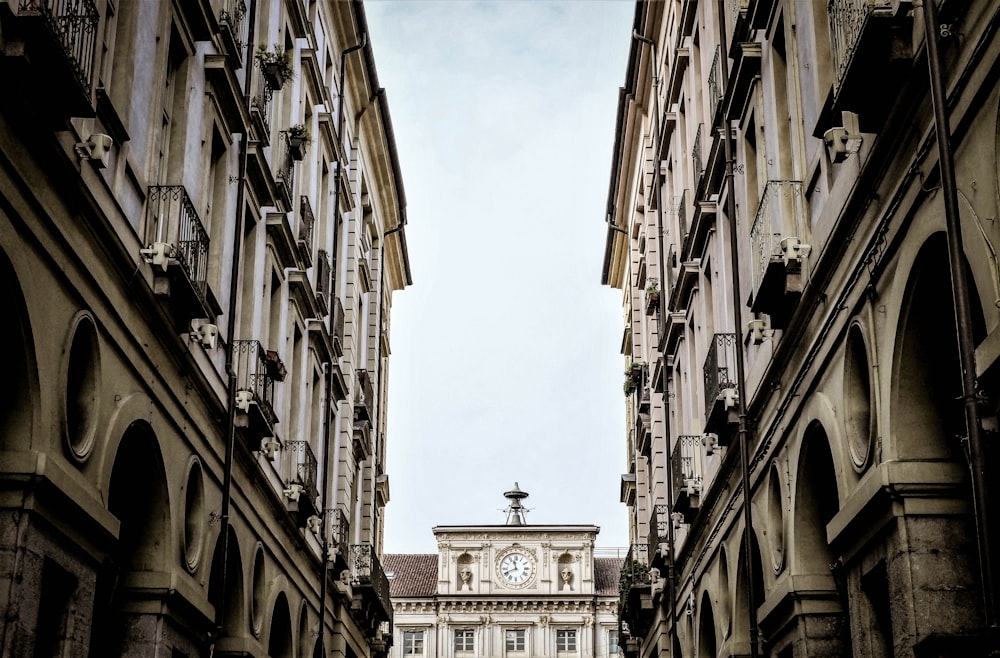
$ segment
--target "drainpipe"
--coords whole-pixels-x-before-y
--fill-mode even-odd
[[[953,160],[947,111],[947,104],[938,45],[938,17],[934,0],[924,0],[923,7],[931,97],[935,118],[935,128],[944,201],[952,290],[954,300],[962,375],[962,397],[967,431],[973,502],[988,645],[995,653],[998,643],[998,629],[996,615],[996,598],[1000,585],[997,581],[990,538],[990,532],[985,450],[981,434],[980,399],[976,390],[975,346],[972,331],[972,316],[966,276]]]
[[[729,219],[729,231],[731,259],[732,310],[733,316],[737,382],[738,437],[740,454],[741,482],[743,490],[744,544],[743,556],[747,571],[746,588],[750,652],[751,658],[759,658],[759,635],[754,578],[754,564],[752,546],[754,535],[751,503],[752,497],[749,462],[749,445],[750,439],[747,418],[747,401],[748,389],[746,383],[740,294],[738,227],[735,204],[734,159],[730,125],[723,113],[716,130],[722,134],[724,146],[726,190],[727,196],[726,213]],[[726,8],[724,0],[717,0],[717,10],[719,18],[719,47],[726,45]],[[724,51],[720,56],[721,80],[729,81],[728,59]]]
[[[323,431],[325,438],[325,445],[323,465],[324,486],[320,503],[325,527],[328,514],[336,509],[328,506],[328,497],[331,482],[326,482],[327,475],[330,471],[331,450],[334,454],[332,484],[336,492],[339,475],[339,437],[332,433],[334,365],[332,359],[326,363],[326,409],[323,420]],[[363,48],[367,42],[367,32],[362,32],[360,43],[342,51],[340,58],[340,93],[338,97],[337,127],[335,137],[338,144],[336,170],[336,178],[334,187],[333,234],[333,256],[336,262],[338,243],[337,235],[341,225],[339,200],[340,194],[340,179],[344,165],[339,156],[342,143],[344,104],[344,97],[346,93],[345,66],[347,55]],[[325,529],[323,539],[321,560],[320,607],[320,646],[325,647],[327,581],[328,559],[330,547],[330,534]],[[329,284],[327,308],[330,312],[331,333],[333,329],[333,312],[336,293],[334,286],[336,279],[336,271],[331,268],[331,276],[334,280]],[[344,528],[339,528],[340,533],[344,533]]]
[[[660,304],[657,321],[658,341],[662,341],[665,329],[665,321],[667,297],[665,269],[666,265],[666,253],[664,247],[664,235],[662,185],[660,179],[661,126],[659,108],[659,95],[660,77],[657,73],[657,50],[655,41],[640,34],[637,30],[633,29],[632,38],[649,46],[651,50],[651,68],[653,79],[653,93],[652,112],[654,124],[654,138],[653,143],[655,168],[653,174],[654,193],[657,201],[656,217],[658,245]],[[662,391],[666,448],[665,450],[666,494],[667,516],[666,520],[667,536],[667,592],[669,611],[668,615],[671,632],[676,633],[676,577],[674,559],[674,535],[673,522],[670,516],[673,504],[670,439],[666,391]],[[673,641],[671,643],[668,656],[673,653]],[[662,362],[665,357],[661,352],[658,357]],[[661,373],[665,368],[665,364],[661,364]],[[650,512],[656,514],[655,507]]]
[[[235,439],[237,374],[234,365],[237,303],[241,279],[239,274],[242,257],[242,243],[244,230],[246,173],[248,165],[248,142],[251,132],[244,127],[240,142],[236,219],[233,237],[233,261],[230,279],[225,367],[228,385],[227,414],[227,429],[224,462],[223,488],[220,515],[221,554],[222,558],[220,582],[221,601],[216,611],[216,638],[222,636],[225,616],[226,598],[229,577],[228,568],[230,517]],[[251,87],[255,67],[252,62],[256,12],[256,0],[250,0],[247,16],[249,22],[245,57],[246,67],[244,83],[244,102],[249,111],[251,105]],[[213,655],[215,644],[213,640],[209,653]]]

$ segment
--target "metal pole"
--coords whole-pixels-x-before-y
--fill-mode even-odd
[[[743,557],[746,568],[746,584],[747,610],[751,658],[759,658],[759,634],[757,612],[755,605],[756,595],[754,579],[754,566],[752,542],[754,536],[751,503],[752,496],[749,463],[749,432],[747,424],[746,398],[747,392],[743,346],[742,311],[740,304],[741,292],[739,270],[738,227],[735,202],[734,165],[730,126],[723,112],[719,112],[719,125],[717,129],[724,141],[725,172],[727,200],[726,211],[729,221],[730,262],[732,291],[731,296],[737,377],[738,440],[740,453],[741,481],[743,491],[744,543]],[[726,9],[724,0],[718,0],[717,5],[719,20],[719,43],[721,49],[726,43]],[[728,58],[723,50],[720,55],[721,78],[728,85]]]
[[[972,493],[983,595],[984,614],[988,633],[989,648],[995,653],[997,648],[996,596],[1000,586],[997,582],[991,549],[985,450],[982,440],[978,398],[976,388],[975,346],[972,331],[972,318],[965,266],[953,160],[947,111],[947,105],[938,46],[938,26],[937,11],[934,0],[924,0],[923,5],[931,97],[935,118],[935,127],[943,192],[951,280],[958,334],[960,364],[962,372],[962,397],[968,437]]]

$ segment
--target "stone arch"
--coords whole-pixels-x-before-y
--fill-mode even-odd
[[[913,263],[902,300],[893,363],[893,388],[890,421],[894,457],[898,459],[949,460],[961,461],[960,446],[955,437],[965,435],[963,410],[960,403],[961,379],[946,240],[942,232],[930,236],[921,248]],[[974,319],[973,330],[976,343],[985,336],[985,320],[973,279],[969,275],[970,294]]]
[[[270,658],[294,658],[293,645],[292,624],[287,597],[284,592],[279,592],[272,609],[271,620],[268,636],[268,654]]]
[[[225,549],[228,555],[223,564],[223,538],[221,533],[214,548],[208,595],[209,601],[216,609],[216,624],[221,626],[221,637],[242,636],[248,617],[246,610],[243,565],[237,534],[231,524],[228,529],[228,545]],[[224,592],[223,590],[223,567],[226,571]]]
[[[299,650],[298,655],[302,658],[308,658],[312,653],[311,647],[308,641],[311,635],[309,608],[307,602],[303,599],[299,607],[298,631],[297,633]]]
[[[701,658],[715,658],[717,653],[718,647],[717,633],[711,599],[707,590],[702,595],[698,613],[699,618],[698,629],[697,657]]]
[[[719,553],[717,583],[717,596],[716,600],[720,624],[721,638],[729,637],[732,627],[732,616],[733,610],[731,593],[732,589],[729,574],[728,553],[723,545]]]
[[[36,402],[39,398],[38,374],[29,316],[19,281],[14,268],[4,252],[0,250],[0,309],[5,309],[8,320],[0,324],[0,341],[8,348],[4,376],[0,378],[0,450],[27,450],[31,446],[36,413]]]
[[[130,651],[155,653],[158,636],[149,625],[155,625],[155,616],[125,611],[125,605],[134,593],[128,586],[129,574],[137,572],[162,573],[168,570],[170,552],[170,502],[164,464],[158,441],[150,426],[145,421],[134,421],[127,428],[118,446],[111,471],[108,489],[108,509],[120,522],[118,539],[96,583],[94,622],[91,635],[92,639],[91,655],[117,655],[127,637]],[[148,638],[148,646],[136,638]]]

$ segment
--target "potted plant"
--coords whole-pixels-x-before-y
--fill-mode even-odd
[[[305,148],[310,141],[309,132],[303,124],[296,124],[287,129],[287,135],[289,151],[293,159],[300,161],[304,158]]]
[[[640,384],[643,377],[646,365],[645,362],[639,361],[632,361],[625,373],[627,378],[631,380],[634,386]]]
[[[276,43],[270,51],[261,43],[255,54],[255,58],[262,70],[266,82],[271,90],[280,90],[285,81],[292,79],[293,74],[287,52]]]
[[[658,279],[649,277],[645,291],[646,303],[646,315],[652,315],[655,310],[659,308],[660,292],[658,285]]]

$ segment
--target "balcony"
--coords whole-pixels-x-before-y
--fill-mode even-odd
[[[355,620],[368,631],[367,635],[373,635],[382,623],[387,622],[391,628],[393,617],[393,611],[389,593],[389,584],[373,546],[369,544],[351,545],[352,580],[351,584],[354,589],[354,596],[351,606],[351,613]]]
[[[70,116],[94,117],[93,90],[95,56],[98,37],[99,13],[94,0],[12,0],[10,6],[16,6],[17,30],[3,29],[7,44],[6,54],[20,53],[15,64],[18,68],[11,71],[16,76],[8,79],[7,89],[27,89],[29,94],[38,98],[31,110],[51,115],[52,119],[63,119]],[[23,48],[13,41],[19,36],[23,37]]]
[[[356,373],[357,385],[355,393],[355,401],[354,410],[355,422],[361,420],[372,424],[374,417],[374,390],[370,375],[366,369],[357,369]]]
[[[272,121],[272,102],[274,90],[264,79],[263,75],[255,75],[253,83],[254,90],[251,99],[251,114],[256,130],[258,139],[266,145],[270,139],[270,128]]]
[[[735,333],[716,333],[710,344],[704,366],[704,384],[706,421],[705,432],[717,434],[722,445],[728,445],[733,434],[732,429],[738,421],[736,406],[739,387],[737,379],[737,343]]]
[[[622,566],[619,583],[619,620],[627,624],[632,637],[643,638],[650,628],[654,614],[648,548],[648,544],[632,544]]]
[[[301,195],[300,200],[299,226],[297,243],[299,254],[306,268],[313,266],[312,254],[313,250],[315,217],[307,195]],[[327,262],[327,277],[329,280],[329,262]]]
[[[351,553],[349,540],[350,536],[350,523],[345,513],[339,508],[327,509],[329,524],[329,551],[327,556],[333,578],[338,579],[342,571],[350,568]]]
[[[756,313],[765,313],[771,316],[772,324],[776,329],[784,327],[801,294],[804,282],[802,269],[803,261],[808,255],[809,249],[804,240],[806,214],[801,181],[768,181],[750,232],[751,248],[751,260],[752,310]]]
[[[905,77],[902,73],[910,66],[913,56],[912,31],[912,18],[906,15],[910,2],[898,0],[829,0],[828,6],[834,75],[834,110],[849,111],[859,113],[863,132],[876,131],[895,100],[896,94]]]
[[[709,99],[709,114],[712,118],[712,126],[716,125],[716,116],[725,92],[724,87],[724,81],[722,77],[722,47],[717,45],[711,67],[709,71],[708,81]]]
[[[670,508],[664,504],[655,504],[649,519],[648,542],[649,546],[648,551],[651,567],[658,567],[666,562],[667,523],[669,519]]]
[[[294,197],[294,159],[292,155],[289,136],[287,131],[281,131],[272,152],[272,162],[275,168],[274,175],[278,190],[278,199],[283,202],[285,210],[293,208],[292,201]]]
[[[209,237],[184,187],[180,185],[168,186],[153,186],[148,188],[146,220],[148,247],[141,251],[143,259],[153,267],[155,292],[170,299],[177,326],[182,328],[193,318],[208,318],[213,321],[223,311],[207,285]]]
[[[270,376],[267,361],[267,352],[257,340],[236,340],[234,344],[234,365],[237,375],[236,406],[237,410],[236,426],[242,428],[248,436],[247,443],[254,450],[262,438],[274,436],[274,428],[278,420],[273,408],[275,380]]]
[[[335,355],[339,356],[343,354],[343,348],[345,333],[345,312],[343,306],[339,297],[334,297],[331,321]]]
[[[673,511],[682,515],[684,523],[691,523],[700,505],[700,499],[702,484],[702,460],[701,449],[702,443],[700,435],[682,435],[677,437],[671,456],[671,465],[673,504]]]
[[[288,511],[296,516],[299,528],[306,527],[307,518],[318,513],[316,502],[318,494],[317,482],[318,466],[316,457],[309,442],[304,440],[285,441],[283,460],[287,464],[288,474],[285,493]]]
[[[247,11],[245,0],[224,0],[223,7],[219,13],[219,23],[220,33],[227,57],[233,69],[239,69],[243,67],[244,51],[246,46],[248,25],[246,19]]]
[[[704,130],[704,123],[698,124],[698,127],[693,144],[692,151],[693,174],[696,192],[701,187],[701,180],[705,172],[702,141],[702,137]],[[686,230],[685,232],[685,241],[686,239]]]

